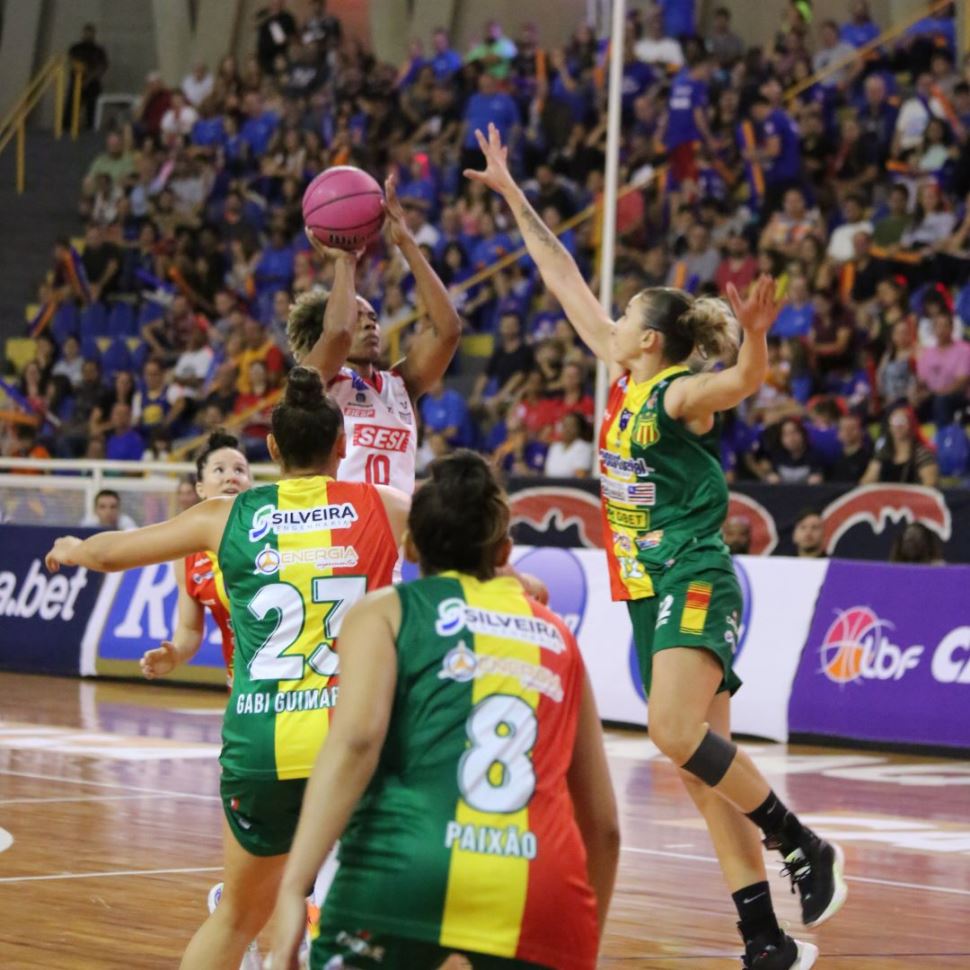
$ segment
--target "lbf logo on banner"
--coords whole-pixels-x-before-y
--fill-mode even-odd
[[[860,739],[970,748],[970,573],[970,569],[958,566],[896,566],[834,560],[830,563],[794,682],[789,707],[790,732]]]
[[[840,613],[824,635],[820,650],[822,670],[828,678],[838,684],[848,684],[869,678],[882,680],[902,678],[907,671],[916,667],[924,650],[922,645],[903,647],[893,643],[887,634],[894,624],[879,618],[869,607],[855,606]]]

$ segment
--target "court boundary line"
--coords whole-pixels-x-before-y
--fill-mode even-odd
[[[103,802],[144,799],[155,797],[168,797],[166,796],[154,796],[147,793],[137,793],[126,795],[89,795],[54,797],[19,797],[7,799],[0,799],[0,806],[22,804],[50,804],[66,802]]]
[[[970,890],[951,887],[920,884],[860,876],[845,876],[847,882],[857,882],[897,888],[919,890],[970,897]],[[714,857],[621,845],[621,851],[639,854],[646,854],[680,860],[697,861],[718,865],[718,860]]]
[[[27,882],[65,880],[92,878],[103,878],[127,876],[146,876],[172,874],[192,874],[223,871],[223,866],[210,867],[173,868],[150,870],[124,870],[83,873],[66,873],[11,877],[0,877],[0,884]]]
[[[205,794],[155,789],[123,784],[92,781],[86,779],[74,778],[37,773],[0,769],[0,775],[4,775],[73,784],[87,785],[95,787],[181,798],[212,801],[222,801],[218,795],[205,795]]]

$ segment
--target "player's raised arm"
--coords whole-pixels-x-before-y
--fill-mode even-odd
[[[779,306],[775,299],[775,280],[769,276],[761,276],[751,289],[747,298],[742,299],[735,286],[729,282],[727,292],[731,306],[745,335],[735,364],[719,372],[699,374],[675,383],[666,396],[666,408],[671,417],[690,422],[703,422],[715,413],[733,408],[759,389],[767,374],[767,333],[778,314]],[[722,301],[712,301],[707,310],[700,309],[701,301],[695,301],[694,315],[726,313],[716,307]]]
[[[582,339],[598,358],[608,364],[613,364],[610,343],[614,323],[587,284],[574,260],[552,231],[545,225],[513,178],[507,165],[507,151],[495,126],[490,124],[487,138],[479,130],[475,133],[486,160],[485,171],[465,170],[465,177],[481,182],[502,196],[509,205],[530,255],[534,260],[547,287],[560,303],[567,317]]]
[[[102,572],[112,572],[175,560],[195,552],[218,548],[232,505],[232,498],[219,497],[206,500],[166,522],[134,530],[103,532],[83,540],[73,536],[59,537],[45,557],[47,568],[54,573],[62,566],[80,566]]]
[[[461,322],[445,286],[428,262],[404,221],[404,212],[397,195],[395,175],[391,174],[385,182],[385,197],[386,229],[390,241],[399,247],[414,276],[417,295],[427,314],[429,326],[419,332],[409,347],[407,357],[397,366],[413,399],[420,397],[445,373],[457,349],[461,333]]]
[[[358,253],[325,247],[307,228],[306,235],[316,253],[324,259],[334,259],[334,279],[332,288],[326,301],[322,327],[318,337],[308,346],[299,338],[303,329],[301,322],[302,310],[319,312],[311,304],[319,301],[315,293],[310,300],[298,301],[291,310],[288,328],[293,352],[301,364],[318,369],[325,383],[333,379],[344,364],[350,351],[357,328],[358,314],[356,294],[356,272]]]

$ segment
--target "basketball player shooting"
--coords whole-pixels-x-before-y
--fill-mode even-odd
[[[385,181],[386,234],[389,242],[399,247],[414,277],[417,295],[427,320],[411,342],[407,355],[388,370],[379,370],[382,335],[376,312],[369,302],[355,292],[355,275],[358,253],[326,248],[311,232],[306,233],[318,255],[335,259],[334,285],[329,294],[316,290],[301,295],[292,307],[287,325],[290,347],[299,363],[317,368],[344,414],[348,448],[339,470],[340,479],[390,485],[410,494],[414,491],[417,438],[415,407],[418,400],[445,373],[458,347],[462,324],[444,285],[430,265],[406,225],[393,174]]]

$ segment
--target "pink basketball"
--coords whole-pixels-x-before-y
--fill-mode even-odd
[[[305,191],[302,202],[303,219],[306,226],[325,246],[352,251],[367,245],[380,230],[384,220],[383,192],[375,179],[360,169],[350,166],[335,166],[324,171],[313,180]]]

